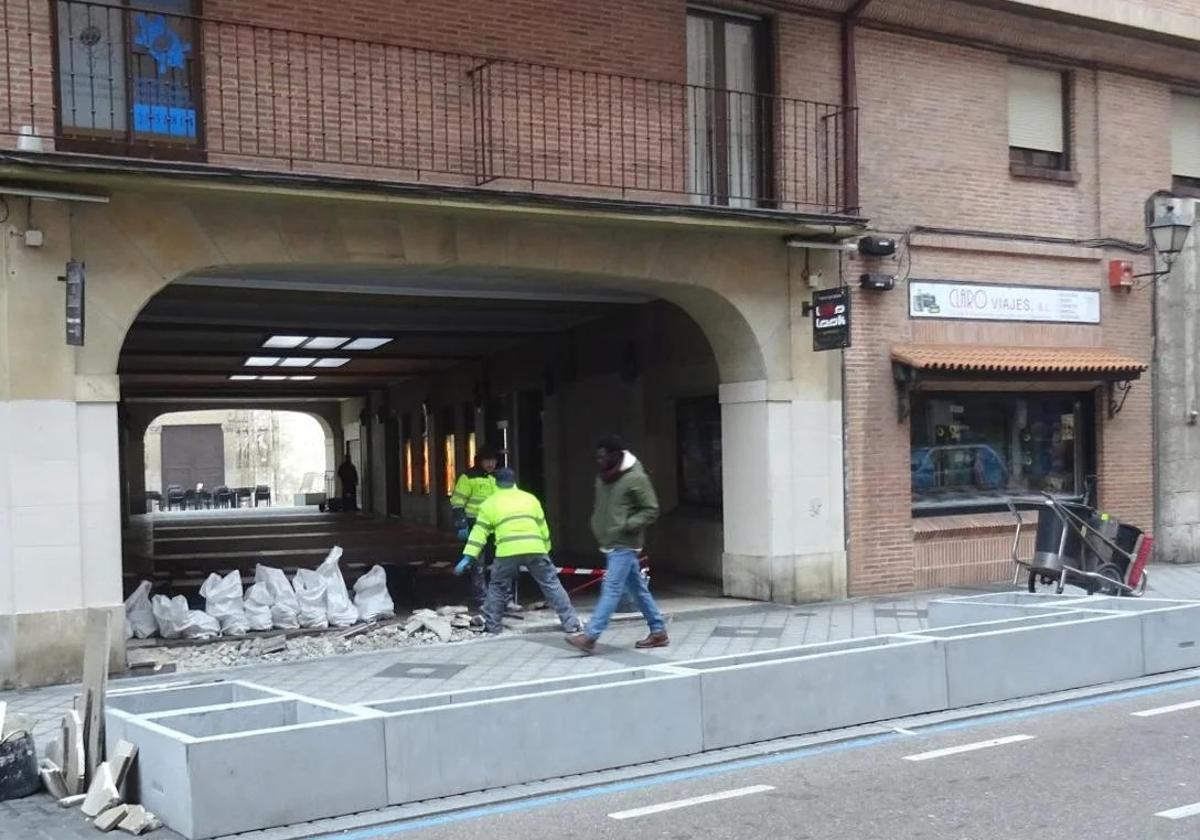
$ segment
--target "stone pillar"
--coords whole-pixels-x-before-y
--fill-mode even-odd
[[[844,598],[846,591],[846,557],[844,549],[840,401],[800,399],[797,382],[755,382],[721,385],[722,444],[725,544],[723,562],[724,593],[729,596],[790,603]]]
[[[1155,394],[1154,409],[1156,439],[1155,560],[1177,563],[1200,562],[1200,484],[1195,480],[1200,471],[1200,321],[1197,302],[1200,298],[1200,225],[1194,225],[1184,251],[1177,260],[1170,275],[1158,278],[1151,292],[1157,296],[1157,338],[1153,372]],[[1177,199],[1170,202],[1195,220],[1200,213],[1200,201]]]
[[[62,203],[33,201],[32,214],[46,241],[41,248],[26,247],[22,232],[33,225],[23,203],[10,202],[12,217],[1,230],[0,250],[0,688],[44,684],[80,678],[88,608],[109,608],[113,617],[113,667],[124,668],[124,662],[116,376],[82,376],[75,373],[75,350],[64,343],[64,288],[57,280],[71,254],[69,212]]]

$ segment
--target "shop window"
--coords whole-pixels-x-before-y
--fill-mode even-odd
[[[466,462],[463,469],[468,469],[474,466],[477,454],[477,438],[475,429],[476,423],[476,412],[473,404],[467,403],[462,407],[463,425],[465,437]]]
[[[1061,171],[1070,170],[1068,142],[1069,136],[1068,75],[1061,71],[1010,63],[1008,78],[1008,110],[1010,161],[1015,167],[1037,170]]]
[[[716,511],[722,507],[722,462],[720,406],[717,396],[680,400],[677,405],[678,487],[680,505]]]
[[[911,481],[914,509],[919,511],[1004,505],[1005,500],[1039,501],[1043,492],[1062,498],[1077,498],[1083,493],[1084,479],[1092,460],[1090,397],[1082,394],[955,394],[914,395],[911,431]]]
[[[422,416],[422,431],[421,440],[422,458],[420,478],[421,478],[420,491],[421,495],[429,495],[431,488],[431,432],[429,414],[423,409]]]
[[[154,147],[197,148],[200,136],[199,79],[200,55],[195,3],[190,0],[95,0],[91,2],[58,1],[55,7],[57,23],[57,75],[61,135],[84,150],[114,145],[133,153],[151,153]]]

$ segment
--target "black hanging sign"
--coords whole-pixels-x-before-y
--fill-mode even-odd
[[[65,281],[66,292],[65,313],[66,343],[70,346],[83,346],[85,333],[85,277],[84,264],[76,260],[71,260],[67,263]]]
[[[851,306],[849,287],[843,286],[836,288],[813,291],[812,302],[807,308],[811,312],[813,320],[813,351],[821,351],[850,348],[850,328]]]

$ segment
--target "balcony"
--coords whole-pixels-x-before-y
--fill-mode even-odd
[[[436,51],[137,8],[136,1],[4,0],[1,45],[0,148],[173,161],[258,172],[284,172],[405,184],[436,185],[694,207],[701,206],[824,215],[853,213],[857,162],[854,113],[837,105],[614,74]]]

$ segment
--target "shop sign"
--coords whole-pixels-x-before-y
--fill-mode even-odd
[[[955,319],[1085,324],[1100,324],[1100,293],[1096,290],[962,283],[958,282],[913,280],[909,282],[910,314],[912,318]]]
[[[70,346],[83,346],[85,330],[85,274],[83,262],[72,260],[67,263],[64,279],[66,288],[65,315],[66,343]]]
[[[811,309],[813,320],[813,351],[820,351],[849,348],[850,344],[850,297],[848,287],[844,287],[813,291]]]

